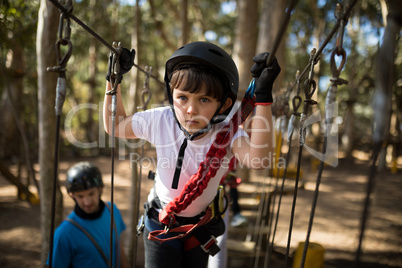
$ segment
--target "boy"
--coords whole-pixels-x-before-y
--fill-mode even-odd
[[[227,172],[230,160],[235,156],[241,164],[256,169],[267,168],[273,151],[272,114],[271,108],[272,98],[272,85],[280,70],[276,60],[268,69],[265,63],[269,53],[258,54],[254,59],[256,63],[251,70],[255,79],[255,88],[257,105],[252,125],[253,130],[250,138],[243,130],[234,125],[227,127],[238,130],[225,136],[222,132],[227,124],[224,120],[229,113],[236,100],[239,82],[237,67],[230,56],[222,48],[207,42],[192,42],[178,49],[166,63],[165,78],[167,94],[171,107],[157,108],[127,116],[122,103],[119,80],[115,79],[109,61],[109,71],[107,75],[106,92],[111,90],[110,80],[117,86],[117,103],[115,136],[130,139],[144,139],[154,144],[157,152],[157,169],[154,187],[149,195],[146,210],[144,235],[146,267],[207,267],[208,253],[212,255],[219,251],[214,239],[225,231],[224,224],[216,207],[211,217],[210,204],[214,201],[221,178]],[[121,75],[129,71],[133,64],[135,52],[123,49],[119,58]],[[110,104],[112,97],[106,93],[104,105],[104,122],[106,133],[112,133]],[[220,156],[216,158],[214,152],[218,152]]]

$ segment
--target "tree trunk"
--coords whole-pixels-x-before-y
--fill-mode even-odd
[[[236,33],[233,51],[233,58],[239,70],[239,87],[238,100],[242,100],[252,78],[250,71],[250,69],[253,63],[252,59],[255,55],[255,51],[257,40],[257,25],[258,17],[256,13],[258,9],[258,0],[238,0],[238,16],[236,24]],[[237,176],[241,177],[245,181],[249,181],[249,169],[240,164],[237,170]]]
[[[98,42],[96,38],[90,36],[90,44],[88,52],[88,57],[89,63],[88,68],[89,76],[88,80],[89,88],[87,103],[95,103],[97,84],[96,85],[97,64]],[[94,109],[86,109],[87,111],[86,134],[87,142],[92,142],[96,140],[98,136],[98,129],[94,121]],[[91,0],[89,4],[89,10],[96,12],[96,0]],[[90,18],[92,26],[95,26],[97,21],[97,17],[93,12]]]
[[[262,5],[262,9],[260,18],[259,23],[259,29],[257,47],[256,53],[269,52],[273,48],[275,40],[282,22],[285,16],[285,12],[287,1],[264,0]],[[274,85],[273,92],[276,92],[280,87],[282,83],[285,71],[285,56],[284,54],[287,34],[285,33],[275,54],[279,64],[281,65],[282,70],[277,79]]]
[[[18,130],[17,125],[16,118],[21,119],[21,114],[22,104],[21,100],[23,95],[23,77],[25,69],[23,54],[23,49],[19,44],[15,43],[14,47],[9,52],[7,59],[7,65],[11,66],[2,74],[5,80],[5,84],[6,90],[3,89],[0,112],[0,124],[8,127],[0,129],[0,148],[2,148],[0,158],[3,159],[9,159],[13,157],[19,157],[21,149],[21,136]],[[15,116],[12,112],[15,111]]]
[[[238,0],[238,16],[236,24],[236,33],[233,51],[233,58],[238,68],[240,81],[239,88],[238,99],[242,100],[252,78],[250,71],[250,69],[253,64],[252,59],[255,55],[257,40],[257,26],[258,16],[256,13],[258,5],[258,0]]]
[[[351,66],[350,71],[348,74],[348,79],[349,97],[346,103],[347,105],[345,119],[344,129],[341,140],[342,146],[345,153],[345,158],[349,161],[353,161],[353,155],[352,153],[354,149],[355,139],[355,119],[354,106],[357,101],[358,97],[358,93],[359,81],[357,81],[358,62],[357,57],[358,57],[358,53],[356,49],[358,41],[358,36],[360,32],[360,25],[359,21],[360,11],[359,6],[355,6],[354,19],[350,23],[348,30],[349,35],[351,39],[352,45],[350,46],[351,50],[348,62]]]
[[[47,73],[45,68],[56,65],[56,60],[54,48],[58,26],[59,11],[49,1],[41,0],[38,18],[37,43],[37,61],[38,83],[39,132],[39,145],[40,185],[41,215],[42,249],[41,261],[43,267],[46,262],[49,250],[51,218],[51,208],[54,172],[53,167],[54,160],[56,122],[54,106],[55,102],[56,75],[53,73]],[[55,227],[61,222],[62,210],[62,199],[59,187],[57,186],[59,194],[57,200],[56,218]]]
[[[398,38],[402,24],[400,18],[402,14],[402,4],[400,1],[392,0],[388,1],[389,7],[387,20],[384,24],[386,25],[382,44],[378,51],[376,61],[376,76],[375,85],[376,91],[373,98],[374,122],[374,129],[373,136],[374,144],[379,143],[383,145],[380,153],[378,157],[378,171],[383,171],[386,167],[386,162],[387,146],[390,139],[390,134],[392,110],[392,92],[395,87],[395,70],[396,49],[398,45]]]
[[[136,267],[136,263],[138,255],[138,238],[136,229],[140,211],[139,206],[140,186],[141,174],[139,174],[138,162],[132,160],[131,165],[131,178],[130,201],[130,218],[131,226],[129,230],[128,253],[128,259],[129,267]],[[131,81],[129,91],[129,100],[133,100],[127,103],[129,113],[133,114],[137,112],[137,106],[139,105],[140,71],[136,68],[130,72]],[[131,38],[131,45],[136,51],[136,57],[137,65],[141,66],[140,54],[141,48],[140,35],[141,13],[140,7],[137,1],[135,6],[133,8],[133,13],[135,14],[133,24],[134,24],[133,31]],[[132,154],[139,154],[139,148],[133,148]]]
[[[186,0],[181,0],[180,3],[181,13],[180,11],[181,17],[182,36],[181,44],[182,46],[188,43],[188,23],[189,25],[188,18],[188,1]]]

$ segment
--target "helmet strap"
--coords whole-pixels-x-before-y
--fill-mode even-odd
[[[176,167],[172,182],[172,189],[177,189],[181,172],[184,156],[185,150],[187,146],[187,141],[189,140],[191,141],[202,135],[207,132],[213,127],[211,125],[222,121],[216,120],[219,113],[222,108],[225,104],[228,97],[226,93],[223,100],[208,124],[205,128],[201,129],[192,135],[182,126],[177,118],[174,108],[173,103],[173,99],[171,94],[169,94],[169,101],[171,104],[171,109],[173,113],[176,122],[185,135],[185,137],[180,147],[178,156],[176,164]],[[169,91],[170,87],[168,83],[166,83]]]
[[[180,147],[178,156],[176,164],[176,167],[172,182],[172,189],[177,189],[181,172],[184,157],[186,146],[187,148],[187,141],[189,140],[191,141],[202,135],[207,132],[212,128],[212,124],[214,124],[214,120],[213,119],[218,115],[220,110],[223,106],[225,104],[221,104],[213,116],[211,120],[205,128],[201,129],[195,133],[191,135],[189,133],[179,122],[176,116],[173,105],[171,106],[174,117],[176,122],[179,126],[180,129],[184,132],[185,136],[181,146]]]

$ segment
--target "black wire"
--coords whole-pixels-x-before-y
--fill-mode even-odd
[[[319,192],[319,188],[321,181],[322,174],[324,165],[324,161],[323,158],[320,162],[319,170],[316,182],[316,186],[311,209],[309,223],[305,242],[303,250],[302,257],[300,265],[301,268],[303,268],[305,263],[307,252],[308,247],[309,243],[309,239],[311,234],[312,227],[315,214],[315,210],[317,203]],[[322,155],[326,155],[327,140],[328,135],[330,135],[330,130],[331,129],[327,128],[323,143]]]
[[[117,53],[116,49],[110,44],[107,42],[89,27],[80,20],[75,16],[73,14],[69,14],[69,17],[82,27],[89,33],[93,36],[114,53]],[[68,10],[64,8],[65,7],[60,4],[59,4],[57,0],[48,0],[51,2],[59,9],[63,12],[67,12],[65,13],[68,14]],[[161,81],[155,75],[151,75],[149,76],[156,80],[159,84],[164,85],[165,85],[165,83]],[[134,66],[144,73],[148,73],[147,72],[136,64],[132,65]]]
[[[52,264],[53,256],[54,233],[55,219],[55,212],[56,194],[56,190],[58,171],[58,159],[59,141],[60,123],[61,117],[59,114],[56,118],[56,138],[54,156],[55,161],[54,162],[54,170],[53,185],[52,198],[51,217],[50,238],[50,242],[49,249],[50,247],[49,260],[49,267],[52,267],[53,263]]]
[[[356,254],[355,265],[356,268],[360,268],[360,260],[362,248],[362,246],[366,224],[369,212],[370,201],[370,197],[375,183],[375,177],[377,169],[376,163],[377,161],[378,156],[382,146],[382,142],[380,141],[381,142],[377,142],[374,144],[372,164],[370,168],[370,171],[367,183],[366,198],[364,203],[364,207],[361,220],[361,225],[359,238],[359,242]]]
[[[289,23],[291,14],[298,1],[299,0],[291,0],[288,7],[287,6],[286,15],[283,20],[276,36],[274,44],[272,49],[271,50],[266,63],[267,66],[271,65],[272,61],[274,60],[275,54],[278,48],[283,36],[286,31],[288,23]]]
[[[279,195],[277,211],[275,219],[275,223],[272,235],[272,241],[270,246],[268,246],[269,252],[267,251],[266,256],[267,260],[266,263],[267,263],[266,267],[269,267],[270,262],[272,253],[273,253],[273,249],[277,227],[278,222],[279,218],[281,203],[283,195],[285,182],[290,158],[291,150],[291,145],[289,141],[288,151],[286,157],[285,163],[286,163],[284,170],[281,187]],[[271,227],[270,226],[268,237],[268,243],[269,241],[271,231]],[[277,172],[277,180],[279,177],[279,167],[278,165]],[[293,136],[293,131],[288,139],[291,141]],[[276,193],[275,193],[273,201],[273,208],[274,208],[275,200]],[[271,218],[273,221],[274,213],[274,209],[273,209],[272,213]],[[277,183],[275,189],[276,192],[277,187]],[[272,225],[272,221],[271,221],[270,225]]]
[[[295,211],[297,197],[298,191],[299,178],[301,163],[303,149],[303,145],[300,145],[299,148],[298,161],[296,177],[294,190],[294,194],[292,206],[291,215],[290,219],[289,230],[287,246],[285,260],[285,267],[287,267],[288,260],[289,256],[290,245],[292,233],[293,224]]]
[[[113,236],[114,214],[114,169],[115,163],[114,165],[115,155],[115,131],[116,109],[117,109],[116,102],[116,94],[113,94],[112,97],[112,130],[111,161],[111,207],[110,214],[111,212],[110,227],[110,262],[109,264],[110,268],[114,267],[113,266]],[[116,243],[118,243],[118,240],[116,236]],[[117,86],[116,83],[115,86]]]
[[[114,215],[114,159],[115,149],[114,142],[115,138],[113,135],[112,140],[111,161],[111,205],[110,212],[111,216],[110,221],[111,228],[110,229],[110,240],[111,238],[110,245],[110,254],[109,267],[112,268],[113,266],[113,241]],[[116,244],[117,242],[117,236],[116,238]]]

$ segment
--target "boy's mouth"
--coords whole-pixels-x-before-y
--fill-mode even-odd
[[[185,123],[188,125],[193,125],[198,124],[200,123],[196,120],[188,119],[190,120],[186,120]]]

